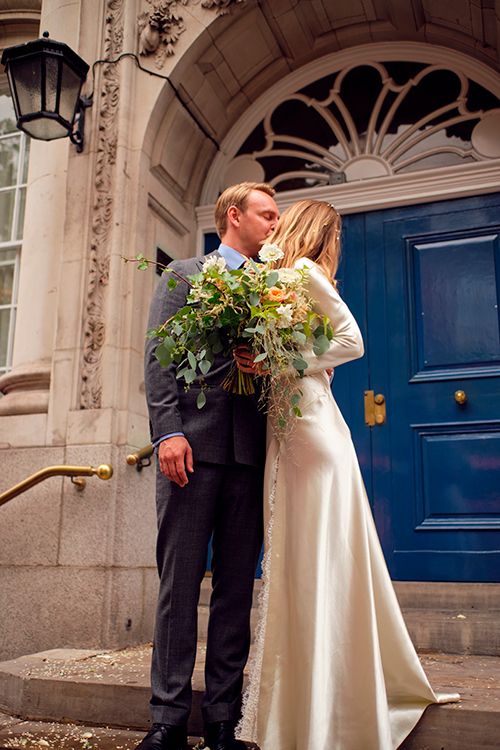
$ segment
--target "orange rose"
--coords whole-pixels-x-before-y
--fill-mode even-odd
[[[285,291],[274,286],[269,289],[267,293],[267,297],[270,301],[277,302],[283,302],[287,296]]]

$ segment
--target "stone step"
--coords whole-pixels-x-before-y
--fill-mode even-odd
[[[433,582],[429,583],[413,582],[395,582],[395,588],[410,635],[418,652],[439,652],[455,654],[500,655],[500,584],[465,584]],[[206,642],[209,609],[210,579],[206,577],[202,586],[199,610],[199,639]],[[251,618],[253,633],[257,619],[257,600],[262,582],[256,581],[254,603]]]
[[[468,654],[496,656],[500,654],[500,613],[488,613],[469,611],[465,615],[459,611],[433,611],[413,609],[403,611],[404,618],[410,635],[415,646],[419,652],[436,651],[453,654]]]
[[[87,726],[125,728],[144,731],[148,725],[149,671],[151,648],[149,644],[117,651],[55,650],[20,658],[0,664],[0,708],[10,716],[14,715],[30,721],[71,722]],[[420,723],[403,744],[400,750],[465,750],[485,750],[499,747],[500,727],[500,657],[436,654],[425,654],[420,658],[435,690],[461,693],[461,703],[429,707]],[[200,644],[193,680],[194,704],[189,730],[195,738],[202,732],[200,707],[203,687],[204,644]],[[134,746],[122,744],[124,749]],[[67,747],[63,744],[54,747]]]
[[[144,731],[80,725],[69,723],[26,721],[0,712],[0,750],[43,750],[43,748],[55,750],[120,750],[135,750],[137,745],[144,736]],[[199,750],[201,744],[201,737],[190,737],[187,744],[191,750]],[[251,750],[256,747],[251,743],[247,743],[247,749]]]

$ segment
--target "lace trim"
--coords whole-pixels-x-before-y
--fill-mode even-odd
[[[269,606],[269,594],[271,574],[271,559],[272,539],[274,523],[274,510],[276,494],[277,478],[279,463],[279,453],[273,464],[271,486],[268,500],[269,508],[269,518],[266,531],[266,537],[265,552],[262,563],[262,586],[258,600],[258,619],[255,634],[255,640],[252,658],[249,665],[249,681],[244,693],[242,703],[242,716],[235,730],[236,737],[253,742],[257,742],[257,716],[260,696],[261,680],[268,610]]]

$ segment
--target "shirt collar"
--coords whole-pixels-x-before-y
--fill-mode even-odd
[[[229,269],[232,270],[242,267],[241,266],[248,258],[226,244],[221,243],[218,249],[218,254],[224,258]]]

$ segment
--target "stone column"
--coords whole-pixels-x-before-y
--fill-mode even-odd
[[[0,377],[0,391],[6,394],[0,400],[0,416],[7,415],[46,413],[48,409],[53,345],[57,311],[59,270],[63,248],[64,226],[66,210],[67,168],[70,143],[68,138],[54,142],[32,141],[30,157],[20,275],[17,316],[12,370]],[[74,7],[80,3],[68,3],[64,0],[43,0],[40,29],[49,31],[52,38],[65,42],[78,51],[79,12]]]

